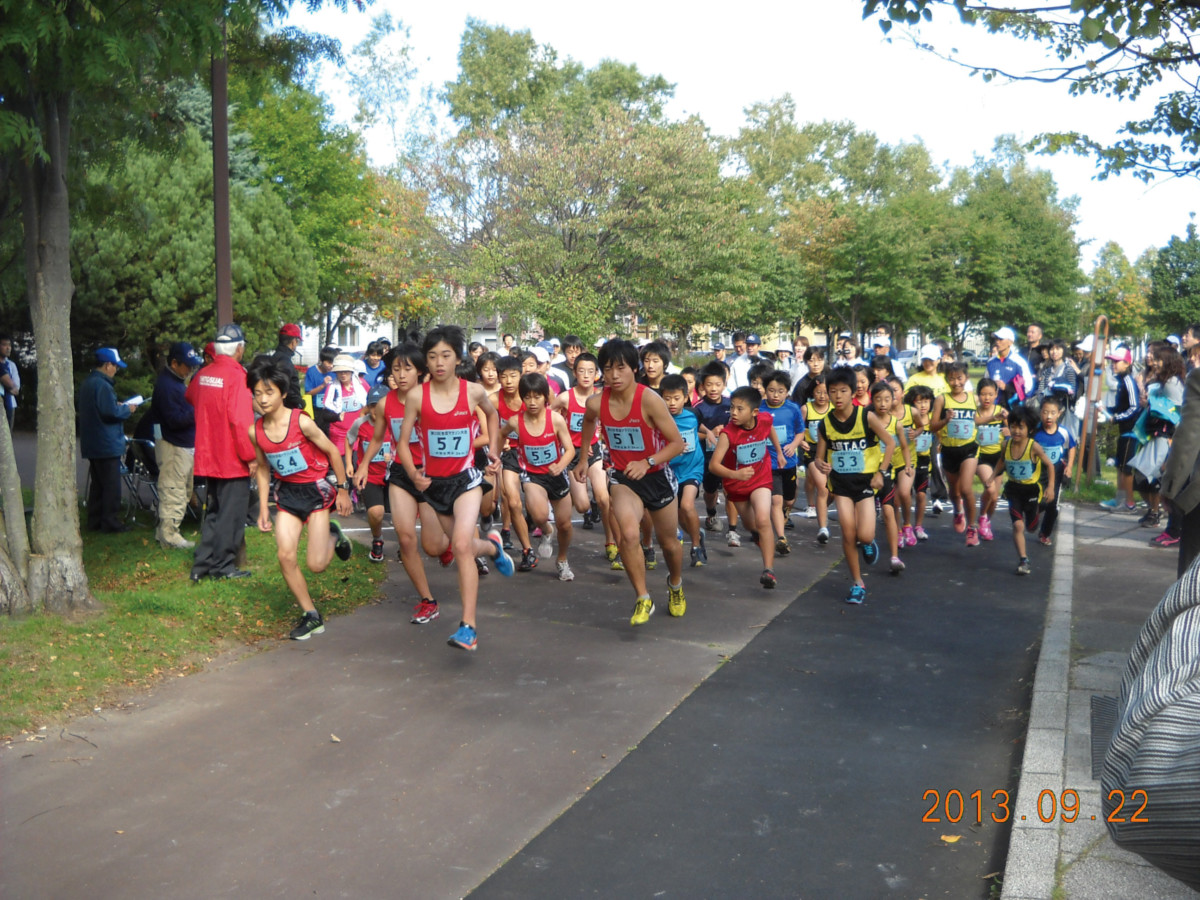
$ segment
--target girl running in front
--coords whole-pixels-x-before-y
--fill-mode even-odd
[[[977,475],[985,488],[980,500],[979,535],[982,540],[991,541],[994,537],[991,521],[999,495],[999,482],[992,482],[992,476],[1001,462],[1002,430],[1007,417],[1007,411],[996,403],[999,393],[997,385],[991,378],[980,378],[976,388],[978,403],[976,417],[978,451],[976,457]]]
[[[473,464],[476,408],[482,409],[487,419],[489,470],[499,471],[500,430],[497,413],[482,385],[460,380],[455,369],[462,360],[466,343],[462,330],[455,326],[439,326],[426,335],[422,347],[431,380],[410,391],[405,401],[406,414],[397,443],[397,457],[404,471],[435,512],[444,532],[449,533],[457,567],[462,610],[459,628],[448,638],[449,645],[472,651],[477,648],[476,613],[479,577],[474,557],[494,558],[497,570],[504,576],[511,576],[515,567],[503,548],[499,529],[490,530],[486,540],[478,538],[478,522],[482,493],[482,474]],[[408,443],[417,425],[425,464],[418,468]]]
[[[661,395],[678,428],[684,443],[684,451],[669,462],[678,486],[679,516],[680,528],[691,538],[691,565],[695,567],[707,564],[707,553],[696,505],[704,474],[704,453],[701,446],[699,417],[690,408],[688,398],[690,391],[683,375],[668,374],[661,381]]]
[[[358,491],[363,492],[370,476],[369,464],[380,452],[385,441],[391,444],[393,460],[388,471],[387,486],[391,516],[399,547],[398,556],[420,599],[410,619],[413,624],[425,624],[439,617],[440,609],[432,594],[418,547],[431,557],[449,558],[450,546],[435,513],[422,492],[414,485],[397,458],[396,447],[406,416],[406,399],[410,391],[418,387],[425,370],[424,355],[416,344],[407,341],[394,346],[383,358],[390,380],[396,385],[376,407],[372,417],[372,435],[369,444],[362,454],[353,479]],[[410,452],[415,460],[422,460],[418,432],[411,433]],[[418,519],[421,523],[420,546],[417,535]]]
[[[519,392],[525,410],[506,428],[519,436],[521,466],[527,478],[524,484],[525,505],[533,522],[543,533],[537,553],[545,561],[555,554],[555,534],[557,534],[557,570],[559,580],[565,582],[575,580],[567,558],[573,532],[571,517],[570,484],[566,472],[576,454],[566,420],[548,407],[552,401],[550,388],[545,376],[535,373],[520,377]],[[551,507],[554,512],[554,523],[552,527],[549,516]]]
[[[965,544],[969,547],[978,546],[980,542],[976,521],[977,512],[973,489],[976,467],[976,399],[966,388],[968,369],[965,363],[955,361],[947,364],[945,376],[949,387],[948,392],[935,398],[931,414],[930,430],[938,433],[941,444],[941,461],[954,511],[954,530],[960,533],[966,532]]]
[[[915,455],[912,490],[915,497],[915,508],[913,512],[913,528],[905,527],[905,544],[913,547],[919,541],[927,541],[930,537],[923,527],[932,461],[933,433],[929,427],[931,408],[935,398],[933,390],[926,385],[915,385],[907,390],[904,399],[911,413],[912,426],[907,435]],[[908,511],[904,510],[907,523]]]
[[[740,518],[757,532],[764,568],[759,580],[764,588],[773,589],[777,582],[773,567],[775,547],[771,538],[772,470],[767,451],[773,451],[775,459],[783,466],[785,459],[771,416],[759,412],[763,397],[756,388],[742,386],[731,393],[730,422],[719,437],[710,465],[710,470],[722,479],[725,493],[737,506]]]
[[[314,573],[325,571],[335,552],[343,560],[349,559],[353,547],[336,520],[330,519],[329,510],[335,506],[339,515],[350,515],[352,507],[343,461],[333,443],[305,413],[284,406],[284,398],[291,382],[290,366],[267,356],[257,358],[251,365],[246,378],[261,416],[250,429],[250,438],[256,449],[256,478],[259,496],[258,529],[265,533],[275,529],[278,562],[285,581],[302,610],[302,617],[289,636],[298,642],[325,631],[323,620],[310,595],[307,583],[299,567],[297,554],[300,534],[308,526],[307,566]],[[271,472],[276,476],[276,520],[273,527],[269,509]],[[325,478],[331,468],[337,481],[336,488]]]
[[[816,518],[818,523],[817,540],[821,545],[827,543],[830,535],[828,527],[828,509],[829,495],[827,475],[814,465],[820,424],[832,409],[827,388],[827,373],[820,373],[811,379],[809,396],[804,405],[808,445],[804,455],[805,475],[805,491],[808,504],[804,518]]]
[[[389,393],[385,382],[372,387],[368,394],[366,407],[347,433],[346,438],[347,442],[345,456],[347,473],[356,473],[357,469],[352,460],[352,451],[360,466],[366,459],[368,473],[365,485],[357,492],[366,510],[368,523],[372,537],[369,561],[379,563],[384,561],[382,523],[387,504],[387,467],[393,457],[391,442],[385,439],[380,449],[371,457],[365,456],[374,435],[373,419],[377,406]]]
[[[890,468],[895,450],[895,441],[873,411],[855,404],[856,373],[843,367],[833,370],[826,380],[832,407],[819,426],[817,452],[813,465],[828,476],[842,532],[843,549],[852,583],[846,603],[860,604],[865,600],[866,592],[858,557],[859,548],[867,565],[873,565],[880,554],[875,539],[875,492],[883,488],[884,480],[880,470]],[[871,452],[880,441],[885,446],[882,454]]]
[[[1037,529],[1043,494],[1041,482],[1043,470],[1047,473],[1045,497],[1049,502],[1055,497],[1057,488],[1054,468],[1045,452],[1032,437],[1039,424],[1037,415],[1025,407],[1019,407],[1010,414],[1008,422],[1010,436],[1004,444],[1002,453],[1003,465],[992,477],[992,482],[998,482],[1005,473],[1008,477],[1004,491],[1013,525],[1013,540],[1019,559],[1016,575],[1029,575],[1031,571],[1026,548],[1026,532]]]
[[[893,467],[879,467],[883,478],[883,486],[876,491],[875,496],[880,505],[890,552],[890,571],[897,576],[905,567],[899,555],[900,539],[895,502],[895,481],[893,473],[898,463],[902,472],[911,476],[912,468],[906,432],[899,417],[892,414],[893,392],[886,380],[882,379],[872,384],[870,391],[873,412],[898,446],[898,451],[892,455]]]

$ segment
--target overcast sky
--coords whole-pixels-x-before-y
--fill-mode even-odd
[[[1011,133],[1024,140],[1047,130],[1075,130],[1104,138],[1135,113],[1135,107],[1100,98],[1072,98],[1061,85],[986,82],[915,47],[899,35],[887,44],[875,20],[862,21],[859,0],[750,3],[725,8],[619,0],[588,6],[543,0],[503,0],[486,3],[450,0],[421,4],[377,0],[366,14],[326,11],[313,16],[297,12],[291,23],[340,37],[347,52],[366,33],[371,17],[386,9],[410,28],[419,82],[440,86],[457,75],[457,54],[468,15],[513,29],[530,29],[535,40],[590,67],[605,57],[636,64],[643,73],[661,74],[677,86],[671,116],[698,114],[715,134],[734,135],[744,123],[747,106],[789,93],[796,99],[798,120],[846,119],[890,142],[922,140],[937,163],[969,165],[976,155],[989,155],[996,136]],[[1077,234],[1082,242],[1085,271],[1102,243],[1116,239],[1131,260],[1149,246],[1163,246],[1173,234],[1184,235],[1191,212],[1200,208],[1200,184],[1194,179],[1159,179],[1148,186],[1128,175],[1096,182],[1091,160],[1061,156],[1033,158],[1033,164],[1053,171],[1062,196],[1079,197]],[[1009,68],[1039,65],[1038,48],[961,26],[947,10],[922,36],[940,47],[956,47],[970,60]],[[336,69],[325,70],[320,85],[347,123],[353,110]],[[378,162],[387,145],[368,136],[368,148]]]

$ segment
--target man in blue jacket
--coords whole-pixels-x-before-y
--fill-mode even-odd
[[[195,544],[183,538],[179,530],[193,486],[195,434],[196,429],[194,409],[185,396],[187,381],[203,362],[189,342],[179,342],[170,345],[166,364],[156,380],[149,413],[155,427],[155,449],[159,470],[157,481],[159,504],[156,540],[166,549],[191,549]]]
[[[87,528],[94,531],[122,532],[130,529],[120,519],[121,486],[120,461],[125,451],[125,438],[123,424],[141,402],[140,398],[118,404],[113,380],[117,371],[126,367],[115,348],[105,347],[96,351],[97,366],[81,384],[77,404],[82,457],[90,461],[90,482],[87,500]]]

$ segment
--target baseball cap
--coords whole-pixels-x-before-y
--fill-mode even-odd
[[[721,350],[725,350],[726,348],[724,344],[720,342],[718,342],[713,345],[713,350],[716,351]]]
[[[890,338],[885,335],[877,335],[872,340],[872,346],[877,346],[890,347],[891,345]]]
[[[1008,327],[1003,327],[991,333],[993,337],[1014,342],[1016,341],[1016,335],[1012,328]]]
[[[1166,341],[1172,344],[1178,348],[1181,344],[1181,340],[1179,336],[1172,334],[1166,337]]]
[[[559,338],[555,337],[549,338],[549,342],[556,348],[561,347],[561,342]]]
[[[96,351],[96,358],[99,363],[111,363],[115,364],[121,368],[127,368],[127,364],[121,360],[117,349],[109,347],[103,347]]]
[[[238,325],[230,323],[220,328],[217,333],[215,343],[220,344],[245,343],[245,336],[243,331]]]
[[[372,405],[377,403],[385,398],[389,390],[387,385],[379,384],[371,388],[368,393],[367,400],[368,405]]]
[[[283,325],[278,332],[280,336],[291,338],[302,338],[302,332],[298,325],[289,323]]]
[[[1128,363],[1132,363],[1132,357],[1130,349],[1123,345],[1116,345],[1106,355],[1106,359],[1114,361],[1122,361]]]
[[[355,362],[354,358],[347,354],[339,354],[334,360],[332,367],[332,371],[337,372],[343,371],[350,372],[355,372]]]
[[[606,342],[606,338],[600,337],[595,341],[594,346],[597,349],[603,346]]]
[[[757,334],[751,334],[746,338],[746,342],[749,346],[749,344],[760,345],[761,341]]]
[[[1088,353],[1092,352],[1094,345],[1094,335],[1088,334],[1074,346],[1078,349]]]
[[[546,350],[548,353],[553,354],[554,350],[554,344],[549,340],[542,340],[537,343],[536,347]]]
[[[201,366],[203,361],[189,342],[177,342],[170,345],[167,357],[169,361],[181,362],[193,367]]]
[[[921,347],[919,354],[919,360],[940,360],[941,356],[941,350],[939,346],[935,344],[926,344]]]
[[[551,357],[549,351],[539,343],[531,351],[538,363],[540,364],[549,362]]]
[[[793,346],[791,342],[786,340],[778,342],[777,352],[782,352],[793,353]]]

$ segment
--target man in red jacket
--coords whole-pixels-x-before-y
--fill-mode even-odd
[[[244,530],[249,499],[250,481],[255,469],[255,451],[248,435],[254,420],[252,395],[245,382],[245,372],[241,364],[245,349],[245,337],[239,325],[231,324],[221,327],[214,343],[216,355],[213,362],[199,370],[187,388],[186,397],[195,409],[196,434],[195,449],[195,475],[205,477],[207,485],[206,510],[190,576],[193,583],[205,578],[244,578],[251,574],[236,567],[239,550],[244,547]]]

